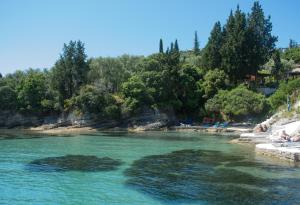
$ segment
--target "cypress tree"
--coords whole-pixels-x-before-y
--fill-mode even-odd
[[[166,52],[166,54],[169,54],[169,47],[167,47]]]
[[[176,38],[174,46],[174,50],[175,52],[179,52],[179,48],[177,39]]]
[[[232,81],[235,82],[244,78],[247,73],[247,65],[248,61],[247,56],[247,50],[246,27],[247,29],[246,15],[240,10],[238,5],[234,15],[231,12],[226,24],[224,28],[224,42],[221,49],[221,53],[222,61],[221,66],[224,70],[229,76]]]
[[[200,47],[198,39],[197,31],[195,31],[194,42],[194,52],[197,56],[200,52]]]
[[[263,10],[258,1],[254,2],[254,3],[248,18],[248,28],[247,32],[248,36],[247,37],[248,47],[249,57],[248,55],[249,63],[249,73],[256,74],[259,68],[266,63],[271,56],[275,48],[275,44],[277,40],[277,37],[271,35],[272,28],[272,24],[270,20],[270,16],[267,18],[265,18]]]
[[[272,74],[276,77],[274,78],[278,81],[279,80],[280,72],[282,69],[282,65],[283,67],[280,56],[280,51],[278,50],[274,50],[276,51],[272,54],[272,58],[274,62],[274,68],[272,70]]]
[[[163,45],[163,41],[164,40],[160,39],[159,44],[159,53],[164,53]]]
[[[295,40],[291,39],[290,38],[289,44],[289,48],[294,48],[298,47],[298,44]]]
[[[210,34],[210,36],[207,44],[205,48],[204,47],[203,60],[203,66],[206,68],[213,69],[222,67],[221,66],[221,57],[220,50],[222,46],[223,41],[222,43],[223,36],[222,31],[221,24],[218,20],[218,22],[216,22]]]
[[[174,50],[174,46],[173,42],[171,42],[170,48],[170,52],[171,54]]]

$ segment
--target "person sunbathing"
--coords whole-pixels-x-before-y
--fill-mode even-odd
[[[291,137],[290,140],[292,142],[300,142],[300,136],[299,135],[297,136]]]
[[[280,138],[284,140],[290,141],[291,137],[291,136],[286,133],[285,130],[283,130],[281,135]]]
[[[255,128],[254,132],[258,133],[263,132],[263,126],[260,124]]]
[[[263,126],[263,132],[267,132],[268,128],[266,124],[263,124],[262,128]]]

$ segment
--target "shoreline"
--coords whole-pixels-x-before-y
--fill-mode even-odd
[[[137,132],[160,131],[170,130],[181,131],[193,131],[197,132],[214,134],[221,135],[240,136],[240,134],[248,132],[252,130],[251,128],[238,126],[234,127],[233,126],[226,128],[219,128],[199,126],[177,126],[163,127],[155,129],[145,129],[144,126],[136,127],[123,128],[119,127],[107,127],[99,128],[91,126],[81,126],[75,125],[56,127],[52,127],[48,125],[42,125],[42,126],[23,128],[24,127],[8,128],[0,128],[0,134],[13,133],[25,133],[48,134],[52,135],[59,134],[82,134],[93,133],[101,131],[118,131]]]
[[[122,128],[118,127],[108,128],[101,128],[101,129],[90,126],[77,126],[79,125],[49,128],[49,126],[43,126],[24,128],[0,128],[0,134],[8,135],[13,134],[30,134],[34,135],[43,134],[52,136],[63,135],[86,134],[100,132],[134,132],[132,133],[155,131],[167,131],[171,130],[181,132],[181,131],[198,132],[204,134],[208,134],[224,136],[232,136],[236,138],[229,141],[228,143],[244,145],[245,146],[253,146],[254,150],[253,151],[259,156],[272,160],[276,159],[298,163],[300,162],[300,149],[293,149],[289,150],[289,148],[282,146],[274,146],[271,140],[267,139],[266,135],[254,133],[250,133],[246,131],[253,130],[248,127],[238,127],[218,128],[198,126],[177,126],[165,127],[157,129],[146,130],[139,127],[133,128]]]

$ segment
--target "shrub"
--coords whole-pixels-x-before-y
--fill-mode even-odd
[[[229,78],[228,77],[223,70],[220,70],[216,69],[214,70],[210,70],[206,73],[204,77],[204,81],[201,84],[201,86],[205,94],[203,97],[208,98],[208,99],[214,96],[218,91],[219,90],[224,89],[228,86],[229,82]]]
[[[130,112],[137,112],[138,109],[143,107],[144,106],[151,106],[153,102],[153,98],[152,95],[154,91],[153,89],[149,88],[147,88],[141,79],[137,76],[132,76],[128,81],[122,84],[122,93],[124,94],[125,100],[125,105]]]
[[[8,86],[3,86],[1,87],[0,88],[0,110],[12,110],[16,109],[16,102],[17,96],[14,90]]]
[[[272,95],[268,99],[271,106],[274,110],[279,108],[281,105],[285,104],[287,100],[287,96],[297,92],[300,88],[300,79],[294,79],[296,80],[291,80],[286,83],[285,81],[282,81],[277,91]],[[291,99],[294,100],[296,99]]]
[[[283,58],[290,60],[294,60],[296,64],[297,63],[300,63],[300,48],[296,47],[298,48],[291,48],[287,50],[283,53]]]
[[[261,94],[259,94],[247,89],[245,86],[240,86],[230,91],[219,91],[213,98],[209,99],[205,105],[205,108],[209,111],[214,111],[221,112],[227,120],[228,119],[233,120],[242,119],[252,115],[261,113],[267,109],[267,101],[265,97]]]

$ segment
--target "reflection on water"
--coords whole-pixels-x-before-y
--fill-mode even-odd
[[[15,132],[1,133],[1,129],[0,131],[0,140],[13,140],[22,139],[20,140],[27,139],[36,139],[50,137],[59,137],[57,136],[70,137],[75,136],[77,135],[66,134],[62,135],[50,134],[42,134],[44,135],[37,133],[31,132],[19,131]]]
[[[235,165],[240,166],[244,165],[256,167],[258,164],[248,161],[242,157],[232,156],[218,151],[198,150],[183,150],[173,152],[168,154],[148,156],[135,161],[130,168],[125,171],[125,175],[129,177],[126,183],[130,187],[149,195],[154,198],[167,202],[178,203],[192,201],[206,201],[210,204],[283,204],[293,204],[300,199],[300,179],[292,179],[293,190],[281,190],[281,187],[288,185],[292,181],[288,179],[269,179],[260,177],[234,169]],[[222,169],[223,165],[231,167]],[[269,168],[266,164],[262,169]]]
[[[113,132],[102,132],[102,137],[105,136],[113,137],[128,138],[135,139],[152,140],[156,140],[175,141],[200,141],[202,140],[198,135],[194,135],[196,134],[195,132],[190,135],[182,134],[184,135],[174,135],[174,132],[164,132],[160,131],[148,132],[134,133],[122,131],[117,131]],[[91,134],[82,134],[82,136],[95,136],[95,137],[99,136],[99,133],[93,133]],[[163,133],[164,134],[159,134],[159,133]]]
[[[78,171],[87,172],[106,171],[110,171],[115,170],[123,163],[119,160],[114,159],[107,157],[99,158],[95,156],[72,155],[65,155],[67,156],[55,157],[50,157],[39,159],[34,160],[28,164],[27,164],[26,168],[31,171],[43,171],[47,172],[56,171]]]
[[[100,204],[143,205],[185,205],[220,204],[224,205],[265,204],[299,204],[300,168],[288,165],[259,159],[254,153],[252,147],[236,145],[228,143],[229,138],[194,132],[185,132],[167,131],[163,132],[129,133],[125,132],[101,132],[84,135],[80,134],[51,136],[47,135],[36,135],[17,133],[11,134],[2,133],[0,137],[0,204],[28,205],[50,205],[55,204],[66,205],[73,204],[96,205]]]
[[[167,132],[161,135],[160,132],[136,133],[132,133],[125,131],[114,131],[112,132],[101,132],[101,134],[97,133],[99,132],[84,134],[86,133],[80,133],[80,136],[85,136],[92,137],[90,136],[99,137],[109,137],[139,139],[150,140],[154,140],[179,141],[199,141],[203,140],[193,133],[190,135],[174,135],[174,131],[169,133]],[[29,132],[23,131],[9,132],[1,133],[1,129],[0,132],[0,140],[6,140],[27,139],[34,139],[50,137],[73,137],[78,136],[78,133],[68,134],[41,134],[28,131]],[[226,138],[230,138],[229,136]]]

